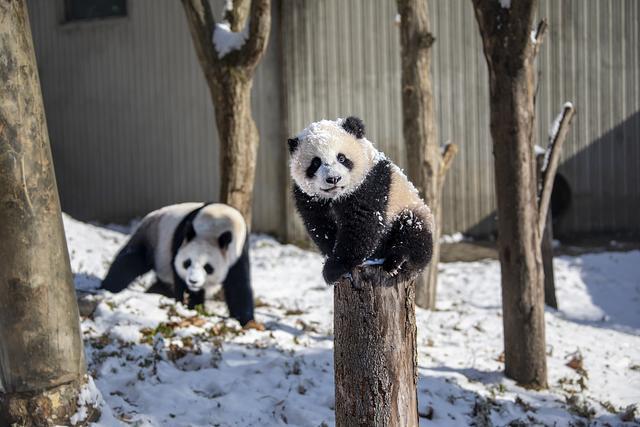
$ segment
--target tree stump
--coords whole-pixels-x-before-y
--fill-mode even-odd
[[[336,285],[334,293],[334,350],[336,426],[418,426],[417,395],[417,368],[415,302],[415,280],[390,279],[380,267],[364,267],[354,271],[352,279],[343,279]]]

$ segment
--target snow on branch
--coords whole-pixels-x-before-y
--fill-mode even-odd
[[[548,145],[544,155],[544,159],[541,171],[543,175],[542,184],[539,201],[539,221],[538,226],[541,236],[544,231],[551,194],[553,187],[553,183],[559,162],[562,145],[568,132],[571,121],[575,113],[575,109],[572,103],[568,102],[564,104],[562,112],[556,118],[550,128]]]
[[[225,55],[234,50],[239,50],[244,44],[247,38],[248,26],[246,24],[242,31],[236,32],[231,31],[230,24],[226,22],[216,24],[213,34],[213,43],[219,58],[223,58]]]

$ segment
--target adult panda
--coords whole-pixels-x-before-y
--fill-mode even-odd
[[[250,276],[249,241],[247,226],[242,215],[236,209],[224,204],[182,203],[161,208],[148,214],[141,222],[127,243],[118,253],[102,283],[101,288],[116,293],[122,291],[135,279],[153,269],[159,281],[149,290],[171,296],[182,303],[188,295],[188,307],[193,308],[199,304],[206,304],[222,286],[230,315],[236,319],[244,326],[254,326],[254,307]]]
[[[399,274],[406,279],[413,277],[426,267],[431,258],[434,221],[430,210],[401,170],[376,149],[364,136],[364,123],[355,116],[333,121],[323,120],[312,124],[295,137],[288,140],[290,156],[290,170],[294,183],[293,192],[297,208],[310,235],[323,254],[327,257],[323,270],[324,280],[331,284],[369,260],[380,260],[383,270],[393,277]]]

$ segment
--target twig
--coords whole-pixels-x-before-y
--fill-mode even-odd
[[[544,232],[553,184],[559,161],[562,146],[568,132],[571,121],[575,113],[575,109],[571,103],[566,103],[564,107],[557,131],[550,136],[549,144],[545,158],[548,159],[543,167],[543,179],[539,202],[539,220],[538,227],[541,236]]]

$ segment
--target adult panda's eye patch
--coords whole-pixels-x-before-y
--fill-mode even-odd
[[[204,269],[207,274],[210,275],[214,272],[214,268],[208,263],[206,265],[205,263]]]
[[[311,162],[309,167],[308,167],[306,171],[306,175],[308,178],[312,178],[323,163],[319,157],[314,157]]]
[[[185,269],[190,267],[191,265],[191,261],[192,260],[188,259],[183,262],[183,266]]]

